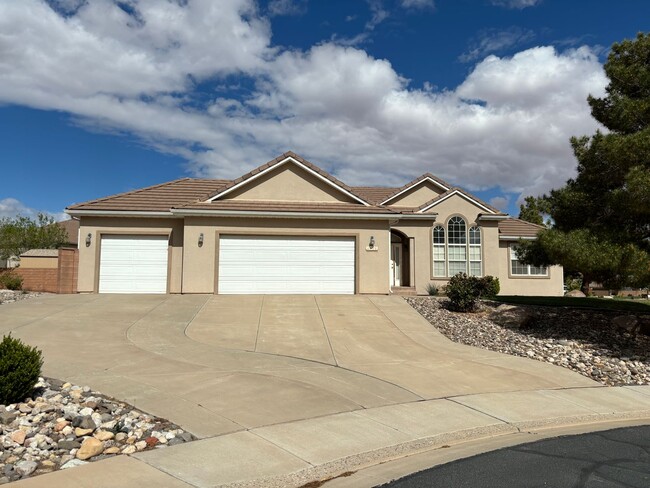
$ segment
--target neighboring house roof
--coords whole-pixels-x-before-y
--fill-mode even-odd
[[[515,218],[509,218],[498,223],[499,233],[501,239],[510,237],[519,238],[535,238],[539,232],[545,228],[545,227]]]
[[[397,189],[392,193],[386,196],[380,203],[385,205],[396,197],[402,194],[408,190],[421,184],[427,181],[431,181],[445,191],[449,190],[451,187],[451,185],[436,177],[430,173],[426,173],[415,179],[403,186]]]
[[[58,249],[31,249],[21,254],[21,257],[58,257],[59,252]]]
[[[216,179],[199,179],[184,178],[180,179],[116,195],[111,196],[69,206],[68,210],[105,210],[128,211],[168,211],[172,207],[207,198],[230,182],[230,180]]]
[[[57,225],[64,229],[67,234],[67,243],[75,246],[78,245],[78,234],[80,222],[76,219],[69,219],[61,222],[57,222]]]
[[[501,211],[458,187],[453,187],[425,203],[421,205],[418,209],[419,212],[424,212],[435,206],[455,194],[457,194],[470,201],[478,205],[491,213],[505,215]]]

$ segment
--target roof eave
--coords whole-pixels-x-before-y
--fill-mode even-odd
[[[292,211],[271,211],[249,210],[196,209],[177,208],[170,210],[174,216],[213,216],[259,218],[304,218],[327,219],[379,220],[383,220],[399,218],[400,214],[391,213],[331,212],[314,212]]]
[[[113,210],[91,209],[65,209],[65,213],[73,217],[92,216],[109,216],[114,217],[118,216],[129,217],[152,217],[161,218],[174,216],[171,211],[145,211],[123,210]]]

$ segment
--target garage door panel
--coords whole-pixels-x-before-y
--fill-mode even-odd
[[[355,242],[353,238],[241,236],[222,236],[220,240],[219,257],[219,293],[248,294],[254,293],[267,294],[276,293],[281,294],[326,293],[347,294],[354,293],[355,271]]]
[[[104,235],[101,240],[99,293],[167,293],[168,242],[168,236],[140,236]]]

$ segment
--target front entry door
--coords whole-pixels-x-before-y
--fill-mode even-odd
[[[397,287],[401,286],[402,255],[401,250],[401,243],[391,243],[391,286],[395,286]]]

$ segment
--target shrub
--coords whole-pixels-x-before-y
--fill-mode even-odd
[[[582,280],[581,278],[577,278],[567,277],[565,281],[566,290],[567,292],[575,290],[581,290],[582,286]]]
[[[17,274],[13,272],[8,272],[0,274],[0,286],[9,290],[19,290],[22,288],[23,278]]]
[[[427,290],[428,295],[433,296],[437,295],[439,291],[438,287],[434,284],[432,283],[428,283],[426,287],[426,292]]]
[[[464,273],[459,273],[451,278],[446,288],[446,293],[451,303],[451,308],[457,311],[464,312],[469,312],[474,310],[480,298],[491,298],[498,294],[500,290],[500,284],[498,279],[491,276],[480,277],[470,276]]]
[[[0,404],[6,404],[21,402],[30,395],[39,378],[43,362],[41,350],[24,344],[20,339],[15,339],[10,336],[4,336],[0,344]]]

